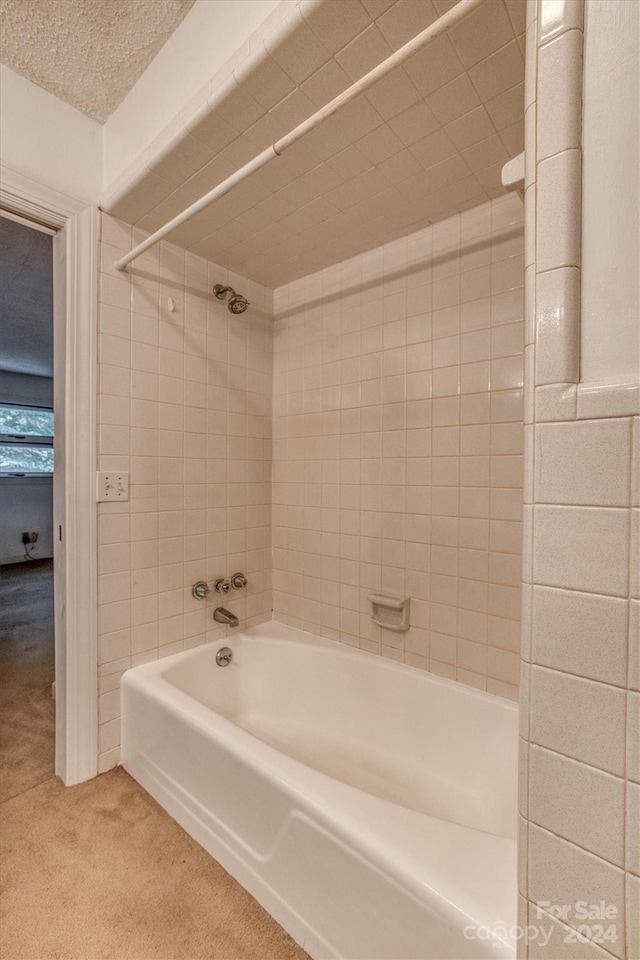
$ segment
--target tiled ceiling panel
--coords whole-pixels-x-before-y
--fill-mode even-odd
[[[524,0],[486,0],[479,8],[255,174],[171,234],[172,241],[273,288],[502,194],[500,171],[505,162],[523,150]],[[213,82],[204,101],[182,115],[159,156],[157,143],[145,160],[145,175],[122,183],[103,204],[107,211],[148,231],[155,230],[343,90],[455,4],[448,0],[303,0],[289,9],[286,19],[255,40],[253,53]]]

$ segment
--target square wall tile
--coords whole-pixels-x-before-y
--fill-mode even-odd
[[[532,658],[535,663],[568,673],[619,686],[625,686],[627,674],[627,601],[623,599],[545,587],[535,585],[533,589]]]
[[[534,514],[533,549],[534,579],[537,583],[597,593],[626,596],[628,587],[629,535],[628,511],[621,509],[560,506],[536,506]]]
[[[631,459],[631,439],[630,420],[602,420],[555,424],[542,424],[536,429],[535,480],[536,503],[600,506],[629,506]]]
[[[640,877],[640,783],[627,783],[626,804],[626,828],[625,832],[626,844],[625,866],[627,870]]]
[[[632,482],[631,491],[631,502],[632,506],[640,506],[640,417],[634,417],[632,423],[632,455],[631,462],[632,466],[631,477]]]
[[[625,769],[625,745],[626,691],[536,666],[531,667],[530,741],[618,776],[623,776]]]
[[[627,956],[632,957],[640,955],[640,878],[627,874],[626,881],[626,911],[627,949]]]
[[[602,900],[616,909],[616,940],[606,944],[616,957],[623,958],[625,949],[624,910],[624,872],[586,851],[532,824],[529,829],[528,855],[529,859],[528,880],[528,893],[531,901],[569,907],[566,918],[567,925],[575,930],[582,923],[576,905],[581,902],[597,904]]]
[[[527,942],[529,960],[547,960],[551,956],[556,960],[610,960],[612,954],[592,941],[578,935],[575,929],[565,924],[534,904],[529,903],[529,924],[532,929]]]
[[[629,604],[629,622],[628,645],[628,685],[630,690],[640,691],[640,601],[631,600]]]
[[[640,693],[630,691],[627,700],[627,726],[626,730],[627,750],[627,778],[640,784]]]
[[[531,744],[529,775],[529,820],[620,867],[624,866],[625,856],[623,840],[625,809],[623,780],[584,764]]]

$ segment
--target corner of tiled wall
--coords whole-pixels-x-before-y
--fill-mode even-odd
[[[292,625],[515,699],[519,667],[522,480],[523,277],[522,202],[515,194],[479,206],[281,288],[275,291],[274,364],[274,616]],[[369,593],[382,590],[411,597],[411,626],[405,635],[372,624]]]
[[[520,956],[532,958],[634,958],[640,955],[640,766],[640,707],[637,532],[638,413],[630,390],[595,390],[579,382],[581,195],[581,95],[584,4],[579,0],[530,2],[528,6],[525,100],[526,160],[525,272],[526,328],[525,367],[524,595],[522,653],[519,915],[522,927],[528,925],[529,942],[520,941]],[[584,916],[585,904],[606,906],[603,916]]]
[[[99,765],[100,772],[119,762],[119,682],[124,669],[225,635],[225,629],[212,621],[213,601],[196,601],[191,594],[192,583],[244,571],[249,587],[224,601],[248,626],[271,618],[271,475],[272,291],[166,242],[141,257],[131,269],[119,274],[112,263],[142,237],[128,225],[102,214],[100,256],[98,469],[130,471],[130,501],[99,504]],[[250,300],[250,309],[242,316],[233,315],[210,293],[213,284],[230,283]]]

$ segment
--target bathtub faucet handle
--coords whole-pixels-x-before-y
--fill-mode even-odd
[[[229,579],[220,578],[214,581],[214,588],[217,592],[221,594],[225,594],[229,592],[231,585]]]
[[[204,599],[208,596],[210,592],[210,588],[205,581],[198,581],[193,585],[192,590],[192,594],[194,598],[199,599]]]
[[[235,589],[241,589],[247,586],[248,582],[246,577],[243,573],[239,572],[232,576],[230,581],[231,585]]]

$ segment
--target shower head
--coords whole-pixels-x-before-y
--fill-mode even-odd
[[[237,314],[241,314],[245,312],[249,304],[245,297],[239,294],[235,294],[229,298],[228,308],[231,313]]]
[[[234,314],[241,314],[245,312],[249,304],[245,297],[237,293],[232,287],[216,284],[213,288],[213,292],[217,299],[224,300],[228,292],[230,296],[228,303],[228,311]]]

